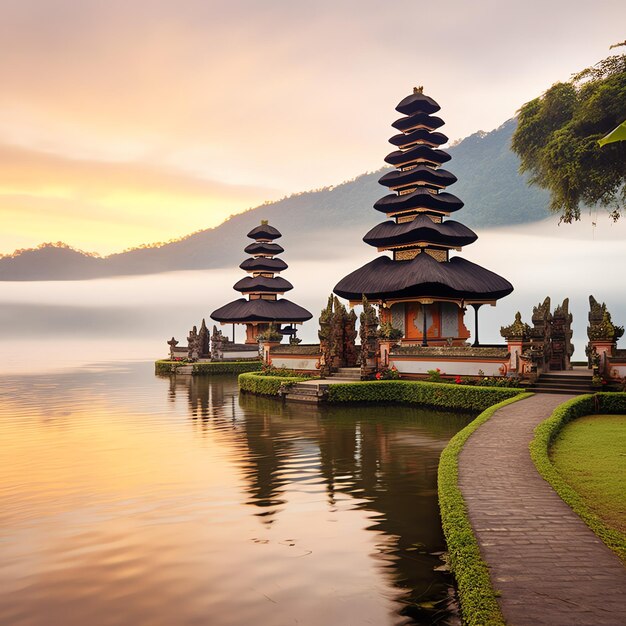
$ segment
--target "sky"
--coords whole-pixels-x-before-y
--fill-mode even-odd
[[[219,224],[231,214],[292,193],[335,184],[381,167],[388,151],[396,104],[418,84],[441,104],[447,137],[454,141],[478,130],[492,130],[514,115],[519,107],[555,83],[609,55],[609,45],[624,40],[625,3],[611,0],[594,2],[550,0],[419,3],[414,1],[324,0],[309,2],[282,0],[130,0],[0,0],[0,220],[0,254],[50,241],[62,241],[81,249],[105,254],[141,244],[167,240]]]

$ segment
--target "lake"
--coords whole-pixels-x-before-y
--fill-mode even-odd
[[[432,623],[433,616],[454,618],[445,610],[452,592],[450,575],[441,570],[444,547],[437,506],[436,475],[439,454],[451,436],[470,421],[470,416],[395,406],[353,407],[309,407],[239,394],[235,377],[156,377],[150,362],[120,362],[40,374],[5,374],[1,385],[0,438],[3,443],[0,466],[0,623],[13,625],[206,624],[217,626],[252,624],[393,624]]]
[[[79,281],[3,283],[0,298],[0,441],[0,624],[20,625],[187,624],[234,625],[431,623],[433,603],[450,597],[450,575],[437,570],[444,547],[438,516],[435,475],[439,454],[451,436],[467,423],[468,416],[431,413],[407,407],[301,407],[237,394],[236,378],[155,378],[151,361],[167,354],[166,340],[174,335],[184,343],[189,328],[219,306],[240,296],[231,287],[244,273],[232,268]],[[528,323],[533,306],[550,294],[554,306],[568,296],[574,316],[575,360],[584,360],[589,293],[606,302],[616,324],[626,322],[626,293],[619,285],[626,263],[626,222],[559,226],[554,219],[535,224],[481,231],[479,241],[462,252],[464,257],[504,275],[516,289],[496,307],[481,308],[480,338],[484,343],[501,342],[500,326],[510,324],[517,309]],[[315,315],[299,333],[306,343],[316,341],[318,315],[338,279],[376,255],[367,245],[345,247],[326,241],[315,242],[317,258],[299,257],[296,250],[284,255],[290,266],[284,276],[296,286],[288,296]],[[357,243],[363,233],[340,234]],[[465,323],[473,330],[470,311]]]

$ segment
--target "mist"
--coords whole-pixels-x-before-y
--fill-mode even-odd
[[[3,352],[2,371],[29,371],[35,359],[41,370],[90,365],[107,361],[150,360],[164,357],[169,349],[165,341],[174,336],[184,345],[188,330],[205,318],[211,327],[210,313],[220,306],[241,296],[231,286],[245,274],[237,266],[227,269],[192,271],[80,281],[4,282],[0,299],[0,336]],[[511,323],[517,310],[529,324],[533,307],[550,295],[553,309],[567,297],[573,314],[574,360],[584,360],[589,294],[606,303],[615,324],[626,323],[626,290],[622,288],[626,259],[626,221],[612,223],[602,215],[594,228],[590,216],[576,224],[559,226],[556,218],[521,226],[478,230],[479,240],[458,254],[504,276],[514,285],[515,291],[493,307],[485,306],[480,309],[479,335],[481,343],[502,343],[499,328]],[[363,234],[348,232],[331,240],[315,241],[303,251],[291,248],[283,256],[290,266],[282,275],[295,286],[285,297],[312,311],[313,319],[300,328],[298,335],[305,343],[317,342],[318,316],[335,284],[345,275],[377,256],[377,251],[358,241]],[[466,325],[473,332],[473,313],[471,309],[466,316]],[[236,340],[244,340],[243,327],[236,328]],[[223,331],[232,338],[232,326],[224,326]]]

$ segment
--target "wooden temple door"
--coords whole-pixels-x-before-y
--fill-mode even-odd
[[[419,302],[411,302],[406,304],[405,334],[405,338],[409,340],[423,340],[423,308],[426,308],[427,339],[439,339],[441,336],[441,323],[439,307],[437,303],[423,307]]]

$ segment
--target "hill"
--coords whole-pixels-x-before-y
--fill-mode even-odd
[[[382,219],[383,215],[372,209],[373,203],[387,191],[376,182],[385,170],[380,170],[333,187],[296,194],[278,201],[265,204],[230,218],[217,227],[195,233],[178,241],[153,248],[140,248],[100,258],[51,244],[0,259],[0,280],[72,280],[121,275],[158,273],[168,271],[225,267],[240,263],[244,258],[242,250],[246,243],[245,234],[263,219],[267,219],[278,227],[284,235],[287,262],[304,257],[345,253],[345,246],[357,246],[367,230]],[[548,197],[545,191],[527,186],[526,179],[518,174],[519,161],[510,148],[510,141],[516,125],[515,120],[510,120],[490,133],[478,132],[448,149],[453,159],[447,166],[460,180],[449,190],[465,202],[465,208],[454,217],[475,229],[531,222],[545,218],[548,214]]]

